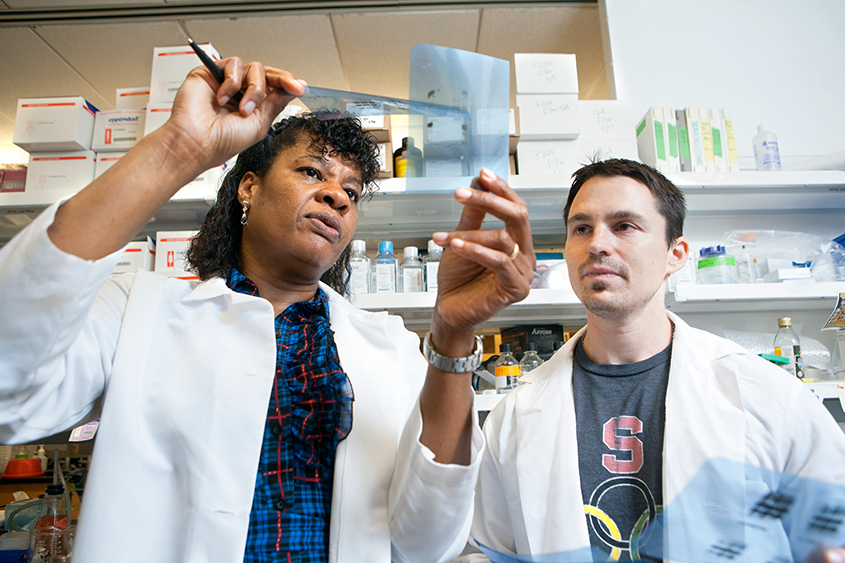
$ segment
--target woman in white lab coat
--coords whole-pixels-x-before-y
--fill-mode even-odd
[[[225,283],[226,268],[200,271],[201,283],[167,278],[147,272],[108,278],[124,247],[184,183],[264,138],[275,115],[304,88],[290,73],[228,58],[221,86],[204,67],[192,71],[177,96],[171,118],[78,195],[50,207],[0,252],[0,441],[24,444],[71,427],[100,413],[101,423],[86,487],[74,559],[81,561],[240,561],[243,557],[258,462],[276,364],[274,318],[288,306],[325,294],[339,360],[354,390],[353,431],[336,448],[326,561],[440,561],[459,553],[469,528],[474,484],[484,443],[475,423],[469,374],[426,366],[416,336],[405,330],[400,319],[358,310],[320,280],[344,254],[357,225],[357,202],[374,177],[373,148],[337,151],[328,141],[313,147],[310,135],[300,135],[270,158],[269,168],[243,167],[223,211],[246,224],[235,239],[220,239],[239,252],[238,270],[255,283],[262,298],[233,291]],[[454,197],[466,207],[457,231],[432,235],[448,250],[442,261],[438,299],[432,319],[429,347],[451,367],[450,359],[473,358],[475,326],[528,293],[534,260],[525,205],[504,182],[485,170],[473,184],[480,190],[459,189]],[[479,231],[485,213],[493,213],[508,225],[500,231]],[[330,274],[327,279],[342,290],[344,277]],[[244,95],[237,107],[229,102],[238,90]]]

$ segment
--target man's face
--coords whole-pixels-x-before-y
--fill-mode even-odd
[[[656,200],[645,185],[628,177],[595,177],[585,182],[574,198],[567,223],[566,259],[572,287],[589,312],[606,319],[620,321],[630,317],[658,299],[662,309],[663,298],[663,284],[667,276],[681,267],[687,252],[680,256],[667,246],[665,238],[666,220],[658,213]]]
[[[243,229],[242,252],[247,253],[266,268],[271,270],[286,269],[300,281],[318,278],[333,265],[354,235],[358,219],[358,204],[363,188],[360,172],[356,164],[336,154],[321,155],[309,148],[310,139],[305,136],[294,145],[281,152],[263,180],[247,175],[239,188],[239,200],[249,200],[248,225]]]

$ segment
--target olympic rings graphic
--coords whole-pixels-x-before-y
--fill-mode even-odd
[[[658,511],[653,497],[648,487],[642,480],[629,476],[613,477],[607,480],[594,490],[589,503],[584,508],[589,517],[591,528],[601,541],[612,548],[609,561],[617,561],[623,550],[631,551],[632,558],[638,558],[637,543],[646,525],[654,520]],[[612,489],[624,486],[632,486],[641,492],[647,504],[647,508],[637,521],[628,540],[623,539],[617,524],[608,514],[598,507],[603,496]]]

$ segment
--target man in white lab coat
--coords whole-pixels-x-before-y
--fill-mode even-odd
[[[816,543],[841,545],[842,529],[810,538],[789,511],[823,509],[818,499],[798,498],[801,492],[821,490],[835,511],[845,511],[836,486],[819,487],[817,482],[845,483],[845,437],[819,401],[797,379],[733,343],[692,327],[663,307],[666,278],[685,264],[689,249],[682,233],[685,210],[683,194],[660,173],[635,161],[612,160],[590,164],[577,172],[563,215],[567,229],[566,256],[572,287],[587,309],[587,325],[547,362],[521,379],[521,384],[490,413],[484,428],[488,444],[480,472],[468,560],[485,559],[478,551],[481,546],[500,553],[526,555],[559,554],[547,561],[658,559],[693,562],[730,557],[747,561],[771,561],[778,557],[804,559]],[[827,561],[843,561],[841,549],[826,552]],[[797,493],[775,495],[799,484],[811,484]],[[776,510],[754,506],[770,507],[772,498],[786,499]]]

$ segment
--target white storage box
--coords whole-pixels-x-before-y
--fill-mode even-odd
[[[592,137],[586,137],[582,135],[578,137],[579,149],[579,160],[581,164],[585,164],[599,160],[605,160],[613,158],[620,158],[637,161],[638,159],[638,151],[636,139],[633,135],[624,138]]]
[[[185,270],[185,255],[191,241],[196,235],[198,231],[158,231],[156,241],[155,272],[170,277],[174,277],[182,279],[199,279],[196,275]]]
[[[102,153],[97,153],[95,159],[95,177],[96,179],[117,162],[120,158],[126,154],[126,152],[104,152]]]
[[[13,143],[29,152],[81,151],[90,149],[94,124],[94,117],[98,109],[81,97],[19,99],[15,121]]]
[[[130,273],[140,270],[153,271],[155,263],[156,245],[152,238],[146,237],[146,241],[135,241],[131,242],[125,247],[124,252],[120,260],[111,274]]]
[[[213,199],[219,189],[221,180],[224,174],[224,166],[214,167],[204,172],[180,189],[177,193],[178,197],[183,198]]]
[[[92,149],[96,151],[126,151],[134,146],[144,135],[145,110],[110,110],[97,113],[92,144]]]
[[[32,153],[29,160],[25,192],[60,190],[66,192],[77,192],[93,181],[95,170],[95,153],[91,151],[77,151],[73,152],[51,153]]]
[[[154,49],[151,78],[149,103],[153,104],[166,103],[172,103],[178,90],[190,71],[197,67],[202,66],[202,62],[189,45],[171,47],[158,47]],[[215,61],[222,59],[215,49],[209,44],[198,45]]]
[[[516,101],[518,107],[520,139],[531,140],[549,140],[572,139],[578,138],[580,132],[579,103],[577,94],[536,94],[529,95],[517,94]]]
[[[115,109],[129,109],[144,110],[149,101],[150,87],[138,87],[136,88],[120,88],[116,89]]]
[[[631,102],[611,100],[586,100],[578,102],[579,109],[580,137],[617,139],[622,138],[631,138],[636,144],[636,136],[635,123],[633,118]]]
[[[531,53],[527,54],[517,53],[514,55],[515,65],[516,89],[517,94],[547,94],[551,93],[574,94],[579,93],[576,59],[575,54],[547,54]]]
[[[580,167],[579,158],[579,140],[540,141],[532,141],[520,140],[517,149],[517,164],[520,175],[558,175],[563,176],[568,180],[572,173]]]
[[[146,109],[144,125],[144,136],[148,135],[153,131],[160,127],[169,119],[172,112],[172,104],[170,103],[159,104],[155,103],[149,103]]]

